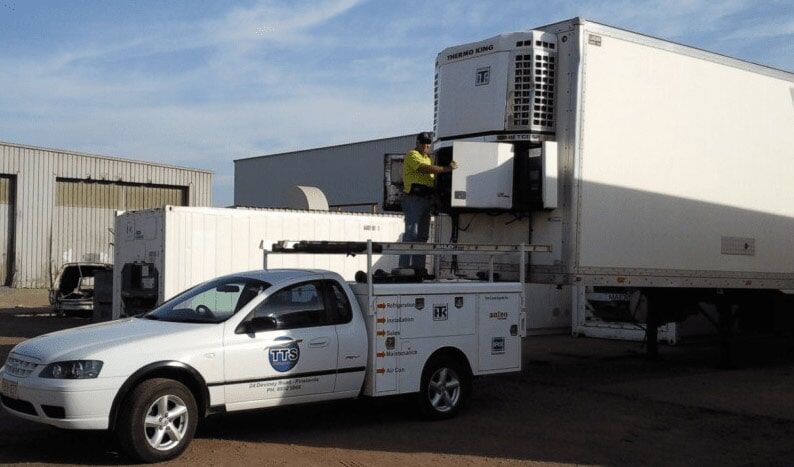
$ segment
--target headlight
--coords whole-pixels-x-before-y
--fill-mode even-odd
[[[102,361],[92,360],[76,360],[72,361],[57,362],[47,365],[41,372],[39,376],[43,378],[66,379],[85,379],[96,378],[100,373],[103,363]]]

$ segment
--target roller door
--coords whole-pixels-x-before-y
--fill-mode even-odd
[[[14,234],[15,228],[14,223],[15,213],[14,190],[14,177],[10,175],[0,175],[0,285],[10,285],[13,276],[14,258]]]
[[[112,251],[114,218],[116,210],[137,210],[157,208],[167,205],[184,206],[187,200],[187,190],[183,187],[96,182],[80,180],[56,179],[55,208],[52,235],[52,273],[57,274],[63,264],[76,261],[107,263],[113,263]]]

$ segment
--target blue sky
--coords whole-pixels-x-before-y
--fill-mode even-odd
[[[794,3],[790,0],[546,1],[379,1],[339,0],[307,2],[249,1],[72,1],[0,0],[0,140],[196,167],[215,171],[214,204],[221,207],[233,203],[233,159],[264,154],[417,132],[431,128],[433,65],[438,50],[453,45],[578,16],[790,71],[794,70]]]

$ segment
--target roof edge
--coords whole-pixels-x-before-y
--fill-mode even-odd
[[[740,65],[744,65],[753,68],[753,71],[778,78],[790,80],[794,78],[794,72],[771,65],[755,62],[748,59],[734,57],[723,53],[684,43],[658,36],[633,30],[578,16],[572,18],[540,26],[534,29],[543,30],[550,30],[557,26],[563,25],[584,26],[589,24],[643,37],[655,41],[672,45],[690,50],[696,53],[706,55],[716,59],[731,62],[731,66]],[[779,74],[787,76],[778,76]]]
[[[242,158],[234,159],[233,162],[243,161],[291,154],[309,151],[329,149],[357,144],[369,143],[378,141],[415,136],[418,132],[416,133],[412,133],[382,138],[375,138],[361,141],[357,141],[346,143],[308,148],[298,149],[291,151],[286,151]]]
[[[8,146],[20,148],[66,154],[71,155],[101,159],[145,165],[148,165],[157,167],[174,169],[205,173],[214,175],[214,171],[175,165],[158,163],[127,158],[116,156],[111,156],[88,153],[65,149],[36,146],[18,143],[14,143],[0,140],[0,146]]]

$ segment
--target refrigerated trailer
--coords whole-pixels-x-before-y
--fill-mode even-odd
[[[657,342],[657,324],[679,321],[696,310],[714,305],[725,335],[732,325],[734,311],[749,303],[780,303],[781,291],[794,289],[794,95],[794,74],[579,18],[445,49],[436,58],[434,148],[437,163],[443,165],[454,159],[460,168],[436,180],[449,216],[445,240],[468,242],[490,236],[523,238],[522,242],[552,244],[552,254],[532,257],[526,274],[531,283],[569,287],[577,317],[573,333],[598,335],[598,324],[613,325],[597,315],[585,313],[584,292],[638,295],[628,325],[648,330],[648,341]],[[460,254],[442,264],[470,274],[483,266]],[[515,274],[515,264],[502,264],[505,275]]]

